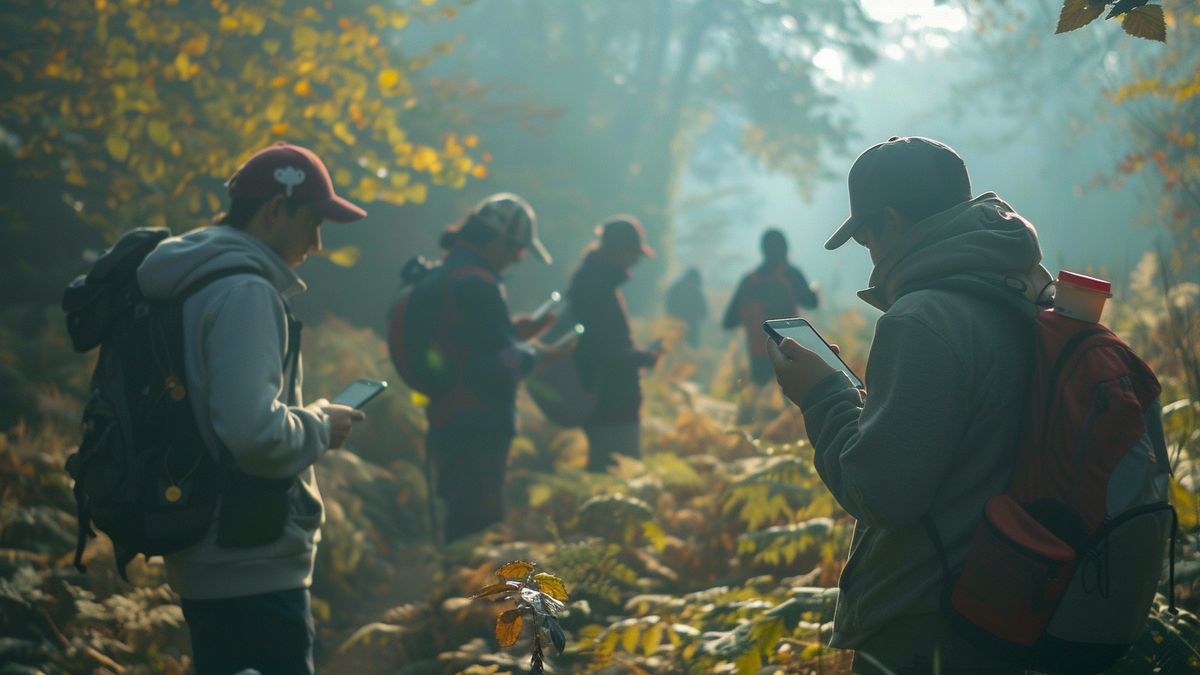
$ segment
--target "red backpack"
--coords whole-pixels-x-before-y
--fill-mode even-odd
[[[1142,633],[1159,584],[1168,543],[1172,610],[1176,513],[1168,501],[1170,471],[1157,400],[1161,387],[1150,367],[1105,326],[1069,318],[1047,308],[1034,318],[1034,367],[1009,491],[988,500],[961,570],[951,570],[933,520],[923,519],[945,572],[944,611],[952,623],[977,646],[1024,667],[1043,671],[1093,673],[1114,664]]]

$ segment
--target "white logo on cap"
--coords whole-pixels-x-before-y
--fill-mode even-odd
[[[280,183],[286,186],[286,196],[291,197],[295,186],[301,184],[305,179],[306,175],[304,171],[291,166],[276,169],[273,174],[275,180]]]

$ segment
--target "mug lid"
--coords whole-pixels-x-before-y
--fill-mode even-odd
[[[1105,280],[1071,272],[1065,270],[1061,270],[1057,280],[1059,284],[1068,284],[1088,290],[1104,294],[1111,298],[1111,283]]]

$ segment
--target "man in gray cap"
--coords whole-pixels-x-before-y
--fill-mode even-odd
[[[431,396],[426,412],[428,422],[427,447],[436,469],[436,489],[446,506],[442,535],[446,543],[481,531],[504,518],[503,488],[508,451],[516,432],[516,394],[520,382],[541,358],[557,354],[557,350],[536,340],[554,321],[553,311],[536,321],[528,317],[510,317],[500,276],[529,250],[547,265],[553,260],[537,236],[536,216],[530,204],[513,193],[498,193],[479,202],[460,224],[447,229],[441,243],[448,253],[439,273],[422,282],[414,292],[433,293],[440,307],[433,345],[452,380]]]
[[[869,358],[865,396],[845,376],[791,339],[767,346],[782,392],[803,410],[816,470],[840,504],[857,522],[842,577],[831,646],[856,650],[855,672],[875,672],[878,663],[895,672],[929,672],[937,662],[944,672],[1021,672],[988,656],[956,634],[938,611],[944,573],[930,530],[936,531],[952,569],[961,565],[986,500],[1004,491],[1010,473],[1027,372],[1032,361],[1028,329],[1019,316],[1032,317],[1049,275],[1040,265],[1041,251],[1034,228],[992,192],[973,197],[965,164],[955,150],[923,137],[894,137],[863,152],[848,173],[851,216],[830,236],[825,248],[833,250],[852,239],[868,249],[874,265],[869,287],[858,295],[885,314],[878,320]],[[993,299],[947,287],[947,280],[978,284],[997,297]]]

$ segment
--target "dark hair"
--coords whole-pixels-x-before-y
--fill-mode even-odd
[[[480,245],[485,245],[500,236],[498,232],[475,218],[472,214],[459,224],[447,227],[439,238],[439,247],[444,250],[448,250],[453,247],[455,243],[461,240],[468,243]]]
[[[248,198],[244,197],[231,199],[229,211],[218,214],[213,220],[214,224],[226,225],[239,230],[245,230],[262,207],[271,201],[275,196],[263,198]],[[285,207],[289,216],[293,216],[302,204],[291,199],[285,199]]]

